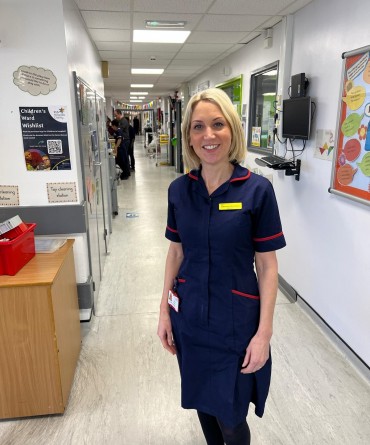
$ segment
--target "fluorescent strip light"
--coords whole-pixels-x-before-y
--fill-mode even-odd
[[[131,74],[162,74],[164,71],[164,69],[144,69],[132,68],[131,70]]]
[[[266,96],[276,96],[276,93],[271,92],[269,93],[264,93],[261,95]]]
[[[152,84],[131,84],[130,87],[133,88],[153,88],[154,85]]]
[[[139,96],[138,99],[146,99],[146,97],[144,96]]]
[[[190,34],[190,31],[179,31],[157,30],[133,30],[133,42],[150,43],[184,43]]]
[[[186,21],[173,21],[167,20],[169,21],[153,20],[145,20],[145,27],[148,29],[159,29],[157,28],[166,29],[173,29],[178,28],[176,29],[184,28],[186,24]]]
[[[130,92],[130,95],[138,96],[139,95],[148,95],[148,92]]]
[[[130,103],[142,103],[142,100],[130,100]]]

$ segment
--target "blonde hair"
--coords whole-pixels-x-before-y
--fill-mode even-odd
[[[201,101],[209,101],[219,107],[227,122],[231,130],[232,138],[229,153],[229,161],[240,163],[245,159],[247,151],[244,133],[239,116],[232,103],[229,97],[223,90],[216,88],[210,88],[192,96],[187,106],[181,126],[182,130],[182,144],[184,163],[187,169],[199,168],[201,162],[190,143],[190,130],[192,114],[196,105]]]

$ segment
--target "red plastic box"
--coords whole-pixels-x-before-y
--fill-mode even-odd
[[[35,256],[35,245],[34,232],[36,224],[32,223],[28,224],[26,222],[27,227],[26,231],[11,241],[0,241],[0,275],[14,275],[29,261]],[[6,233],[2,236],[6,239]]]

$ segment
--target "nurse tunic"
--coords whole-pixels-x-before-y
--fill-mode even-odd
[[[181,375],[181,403],[183,408],[192,408],[214,416],[232,428],[246,419],[250,402],[254,403],[256,415],[262,417],[270,383],[271,369],[271,356],[258,373],[240,374],[241,367],[247,346],[258,329],[260,309],[259,289],[254,268],[254,252],[264,252],[276,250],[286,246],[274,192],[271,184],[265,177],[254,174],[237,164],[230,179],[209,195],[199,169],[194,170],[170,183],[168,195],[168,216],[166,237],[173,242],[181,242],[184,255],[174,286],[180,300],[178,313],[171,307],[170,312],[173,333]]]

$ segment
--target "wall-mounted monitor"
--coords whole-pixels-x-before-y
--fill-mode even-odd
[[[310,136],[311,116],[311,97],[300,97],[298,98],[294,98],[283,100],[282,127],[282,135],[284,138],[308,140]]]

